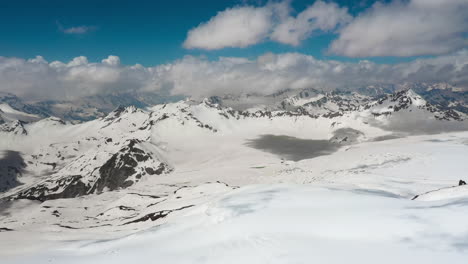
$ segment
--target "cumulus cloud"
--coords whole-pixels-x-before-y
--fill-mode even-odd
[[[89,62],[87,58],[82,56],[75,58],[69,62],[54,61],[50,63],[40,56],[28,60],[13,58],[0,57],[0,92],[9,92],[30,100],[73,99],[86,96],[132,92],[166,93],[196,97],[205,97],[213,95],[250,93],[269,94],[286,89],[318,88],[323,90],[342,89],[353,89],[376,84],[398,84],[404,82],[445,82],[468,89],[468,50],[463,50],[458,52],[433,58],[420,59],[410,62],[395,64],[379,64],[364,60],[356,63],[327,60],[319,60],[311,56],[298,53],[289,53],[279,54],[267,53],[255,59],[224,57],[214,60],[201,57],[187,56],[171,63],[149,67],[138,65],[122,65],[118,56],[110,56],[100,62]]]
[[[395,0],[390,3],[384,4],[379,2],[375,4],[368,10],[361,14],[349,24],[343,28],[337,40],[332,43],[330,51],[336,54],[354,57],[385,56],[408,56],[444,54],[458,50],[468,45],[468,0],[413,0],[405,1]]]
[[[278,42],[295,46],[299,45],[301,41],[310,37],[314,31],[329,32],[335,30],[339,25],[343,25],[349,22],[352,18],[348,13],[347,8],[340,8],[336,3],[326,3],[322,1],[317,1],[311,6],[310,6],[300,13],[295,17],[289,17],[277,25],[271,35],[271,39]]]
[[[228,47],[244,47],[255,44],[263,40],[268,34],[270,30],[272,12],[270,8],[239,7],[225,10],[219,13],[209,21],[189,31],[187,38],[184,44],[184,48],[200,48],[210,50]]]
[[[299,45],[301,41],[309,37],[314,32],[324,32],[333,31],[338,25],[343,24],[349,21],[351,17],[348,13],[346,8],[340,8],[336,3],[326,3],[322,1],[317,1],[295,17],[291,16],[292,10],[288,1],[281,2],[271,2],[263,6],[258,7],[250,6],[239,6],[227,9],[219,13],[208,21],[201,24],[188,32],[187,38],[184,43],[184,47],[190,49],[196,48],[210,50],[220,49],[228,47],[237,47],[242,48],[263,42],[269,39],[285,44],[295,45]]]
[[[106,65],[113,66],[119,66],[120,64],[120,58],[117,56],[110,55],[109,57],[108,55],[108,58],[102,60],[102,63]]]

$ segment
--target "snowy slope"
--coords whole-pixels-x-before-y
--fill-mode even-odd
[[[40,119],[40,116],[26,113],[13,109],[10,105],[3,103],[4,104],[0,104],[0,120],[2,120],[5,122],[9,122],[19,120],[19,121],[28,122],[36,121]]]
[[[145,175],[157,175],[172,171],[171,167],[163,161],[163,157],[159,153],[158,148],[149,142],[145,142],[150,133],[146,130],[140,129],[148,118],[149,114],[133,107],[120,108],[109,114],[106,118],[76,125],[68,124],[56,118],[49,118],[24,126],[30,134],[26,135],[10,135],[8,142],[4,142],[6,150],[14,147],[23,153],[31,153],[24,157],[27,164],[27,170],[32,172],[25,185],[14,191],[15,195],[11,198],[24,198],[42,200],[48,199],[77,197],[82,195],[127,187],[138,181]]]
[[[467,185],[463,185],[461,186],[457,186],[447,187],[435,190],[430,191],[416,196],[412,199],[414,200],[423,201],[432,201],[450,199],[463,198],[467,198],[468,196],[468,187]]]
[[[238,263],[308,263],[312,262],[331,263],[465,263],[467,207],[445,202],[420,202],[382,196],[371,193],[360,193],[323,187],[288,185],[263,185],[242,188],[178,212],[171,224],[160,225],[146,231],[116,239],[94,240],[64,243],[56,249],[47,249],[37,254],[25,254],[20,257],[13,257],[6,263],[111,263],[148,262],[155,259],[164,263]]]

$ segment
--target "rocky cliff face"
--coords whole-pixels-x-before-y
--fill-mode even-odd
[[[26,165],[20,152],[14,151],[0,151],[0,192],[3,192],[20,185],[19,179],[22,175],[26,166]]]
[[[23,122],[17,120],[7,123],[1,124],[1,121],[0,124],[0,132],[9,133],[16,135],[26,135],[28,134],[25,128],[24,127]]]
[[[104,191],[111,191],[126,188],[133,185],[145,176],[154,176],[171,172],[172,168],[166,162],[161,162],[153,152],[146,147],[138,140],[134,139],[129,141],[119,150],[102,163],[90,170],[83,170],[82,174],[78,174],[70,168],[73,166],[66,166],[53,175],[48,179],[39,183],[27,187],[10,197],[12,199],[27,199],[44,201],[46,200],[64,198],[72,198],[95,193],[99,194]],[[87,162],[83,157],[71,163]]]

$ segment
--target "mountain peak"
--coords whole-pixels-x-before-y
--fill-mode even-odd
[[[103,119],[107,121],[109,120],[113,120],[117,118],[122,116],[122,115],[130,113],[134,113],[140,110],[140,109],[135,106],[131,105],[129,106],[120,106],[118,107],[107,115],[107,116]]]
[[[401,90],[394,93],[388,96],[384,97],[379,100],[379,104],[381,104],[388,99],[390,103],[397,112],[400,109],[405,109],[412,105],[416,106],[417,107],[422,107],[428,103],[418,94],[413,90],[411,89],[407,89],[405,90]]]

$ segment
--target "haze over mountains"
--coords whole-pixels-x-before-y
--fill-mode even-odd
[[[468,91],[464,88],[458,88],[446,83],[404,83],[392,85],[370,85],[355,89],[350,91],[346,89],[338,89],[334,91],[330,91],[321,89],[285,90],[269,95],[264,95],[252,93],[237,95],[235,94],[231,95],[215,96],[223,99],[223,104],[238,109],[256,106],[260,104],[273,109],[281,109],[288,110],[288,97],[303,97],[307,94],[309,96],[329,93],[342,94],[349,94],[354,92],[363,96],[374,97],[382,96],[399,91],[411,89],[422,96],[428,103],[447,109],[452,109],[467,113],[468,111]],[[131,105],[142,108],[161,103],[170,102],[174,102],[182,99],[185,97],[150,93],[149,92],[143,93],[133,92],[135,93],[121,93],[91,96],[73,100],[25,101],[13,94],[5,93],[0,93],[0,103],[5,104],[18,111],[38,116],[43,118],[53,116],[70,121],[85,121],[104,116],[119,106],[129,106]],[[282,98],[286,102],[281,102]]]

